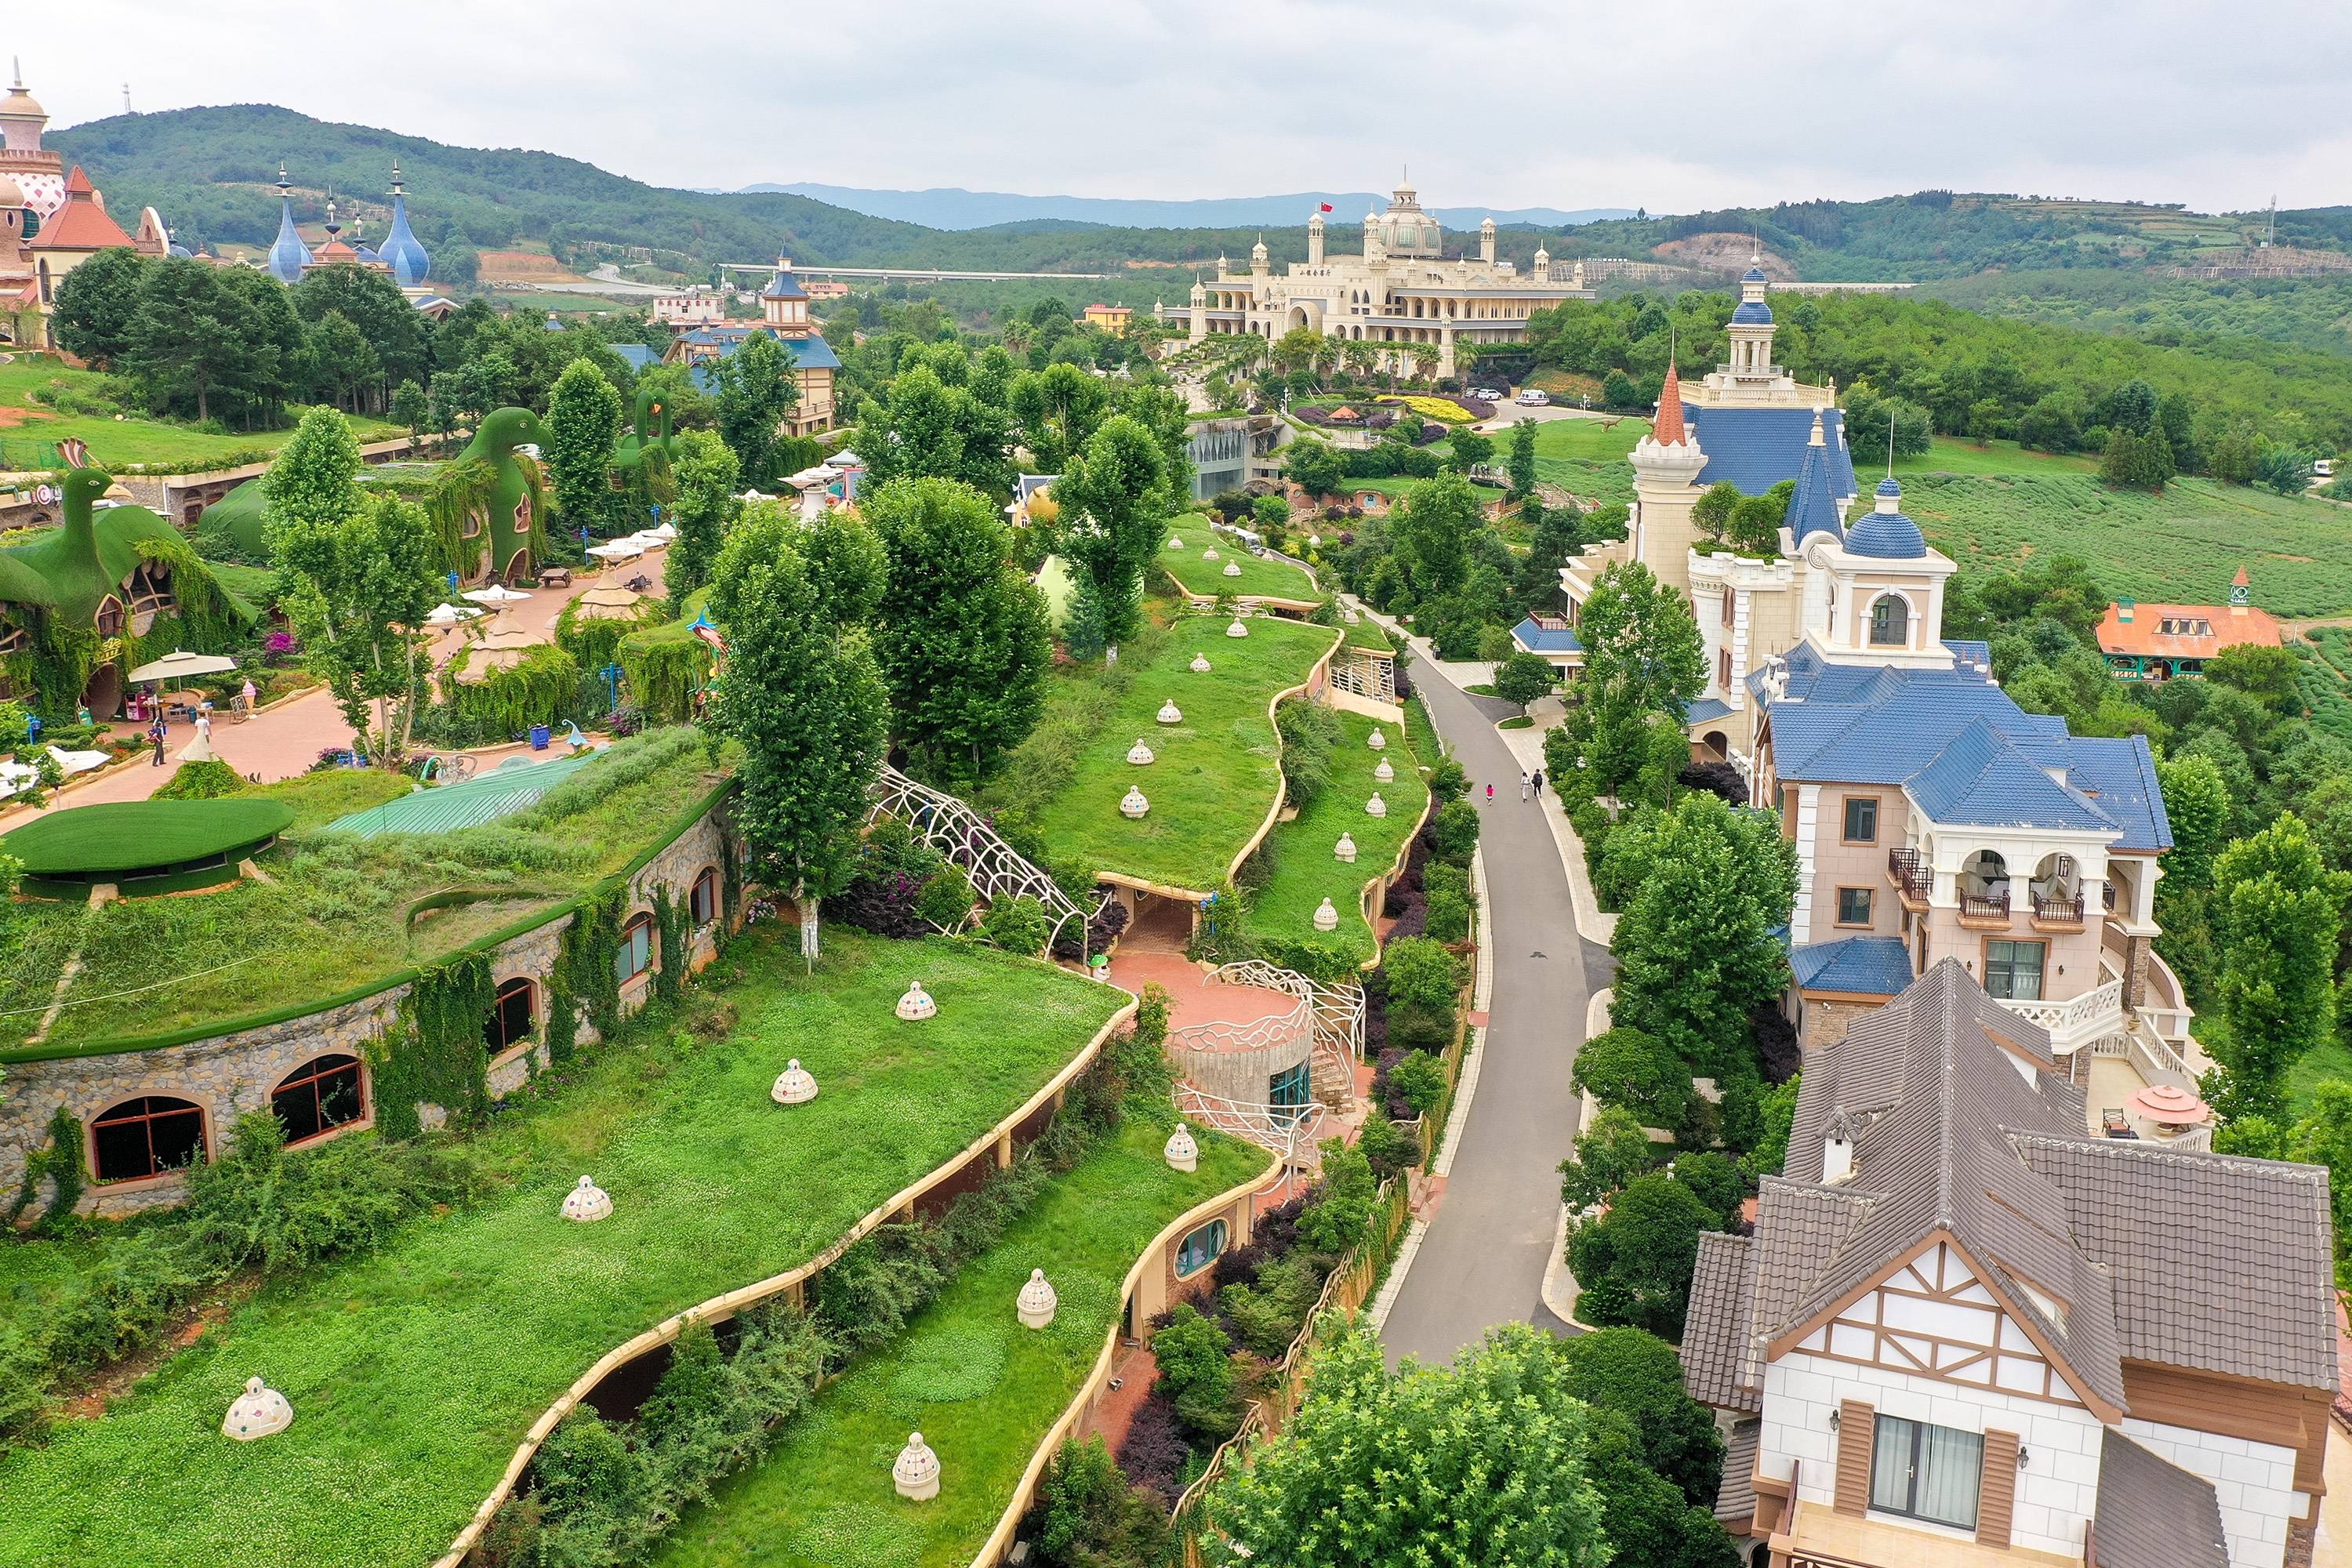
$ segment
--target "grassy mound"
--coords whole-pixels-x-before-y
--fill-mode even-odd
[[[1174,521],[1170,537],[1184,539],[1181,549],[1163,543],[1158,563],[1190,594],[1213,599],[1228,593],[1238,598],[1270,598],[1310,605],[1320,598],[1308,572],[1290,561],[1255,556],[1238,542],[1213,533],[1195,516]],[[1203,559],[1204,550],[1214,547],[1221,559],[1213,562]],[[1227,563],[1239,566],[1239,575],[1224,575]]]
[[[281,833],[295,819],[292,808],[279,801],[248,796],[204,800],[172,799],[102,804],[51,813],[0,838],[0,851],[21,860],[27,875],[46,878],[164,869],[240,851]]]

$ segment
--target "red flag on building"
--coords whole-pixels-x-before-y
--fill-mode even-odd
[[[1321,203],[1319,205],[1319,210],[1324,213],[1329,213],[1335,210],[1332,205],[1328,203]]]

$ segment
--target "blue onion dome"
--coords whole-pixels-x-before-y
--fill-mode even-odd
[[[1848,530],[1844,546],[1849,554],[1883,559],[1914,559],[1925,556],[1928,548],[1918,525],[1898,510],[1900,487],[1890,476],[1876,488],[1874,509]]]
[[[397,284],[405,289],[422,287],[429,274],[429,258],[409,226],[405,212],[404,184],[396,160],[393,165],[391,193],[393,214],[391,227],[376,252],[377,258],[389,267]]]
[[[190,249],[177,241],[175,231],[166,229],[167,253],[172,258],[191,258],[193,254]]]
[[[1740,280],[1743,284],[1749,283],[1768,283],[1769,279],[1759,266],[1753,266],[1743,275]]]
[[[1753,325],[1769,325],[1774,320],[1770,308],[1759,300],[1746,300],[1737,306],[1731,319],[1732,324]]]
[[[268,254],[267,262],[268,270],[280,283],[291,286],[300,281],[303,268],[311,262],[311,255],[296,230],[290,209],[290,184],[282,163],[277,185],[281,197],[281,219],[279,230]]]

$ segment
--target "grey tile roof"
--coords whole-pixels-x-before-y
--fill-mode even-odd
[[[1762,495],[1778,482],[1798,479],[1810,441],[1814,412],[1811,407],[1708,407],[1685,403],[1685,418],[1706,459],[1696,481],[1702,488],[1727,480],[1748,495]],[[1823,411],[1830,486],[1834,496],[1850,499],[1859,493],[1852,461],[1843,441],[1842,412],[1833,408]]]
[[[2090,1568],[2230,1568],[2230,1558],[2215,1488],[2203,1478],[2175,1466],[2111,1426],[2104,1433],[2095,1511],[2091,1530]]]
[[[2084,1129],[2083,1092],[2058,1076],[2046,1034],[1993,1002],[1954,960],[1942,960],[1886,1006],[1855,1019],[1839,1045],[1807,1051],[1785,1175],[1763,1180],[1754,1239],[1748,1339],[1735,1387],[1760,1387],[1764,1346],[1875,1279],[1939,1231],[1953,1237],[2015,1314],[2030,1322],[2080,1386],[2116,1410],[2127,1409],[2120,1367],[2125,1358],[2313,1387],[2336,1386],[2331,1247],[2326,1171],[2317,1167],[2176,1152],[2090,1137]],[[1854,1174],[1837,1188],[1818,1185],[1823,1143],[1834,1121],[1854,1139]]]
[[[1691,701],[1685,709],[1685,726],[1715,722],[1727,717],[1731,711],[1729,705],[1722,700],[1714,698],[1702,698]]]
[[[2337,1342],[2331,1300],[2333,1252],[2327,1173],[2324,1167],[2164,1150],[2134,1141],[2019,1136],[2014,1140],[2027,1164],[2067,1196],[2074,1239],[2085,1254],[2113,1279],[2120,1353],[2129,1358],[2308,1387],[2335,1389]]]
[[[1752,1518],[1756,1510],[1754,1470],[1760,1440],[1760,1419],[1746,1418],[1735,1422],[1727,1438],[1718,1493],[1713,1510],[1716,1519],[1726,1523]]]
[[[1544,626],[1531,616],[1524,618],[1513,627],[1513,637],[1522,649],[1538,653],[1555,652],[1567,653],[1582,651],[1582,644],[1575,630],[1566,626]]]
[[[1853,937],[1797,946],[1790,953],[1790,966],[1800,990],[1841,992],[1892,997],[1906,988],[1913,979],[1908,951],[1901,937]]]
[[[1753,1414],[1760,1412],[1760,1388],[1742,1385],[1739,1375],[1752,1300],[1753,1263],[1750,1237],[1713,1231],[1702,1232],[1681,1352],[1686,1385],[1693,1398],[1711,1406]]]

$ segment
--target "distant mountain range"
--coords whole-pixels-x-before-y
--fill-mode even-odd
[[[1263,225],[1284,227],[1298,226],[1325,202],[1333,206],[1332,224],[1353,226],[1365,212],[1384,209],[1390,197],[1367,192],[1308,192],[1261,196],[1172,200],[1043,196],[940,187],[912,191],[854,187],[803,181],[790,184],[761,183],[743,187],[739,194],[787,194],[805,196],[861,214],[945,230],[963,230],[1046,219],[1137,228],[1202,229]],[[1475,229],[1490,213],[1499,225],[1524,225],[1555,228],[1634,216],[1634,210],[1617,207],[1563,210],[1550,207],[1494,208],[1458,206],[1428,209],[1449,229]]]

